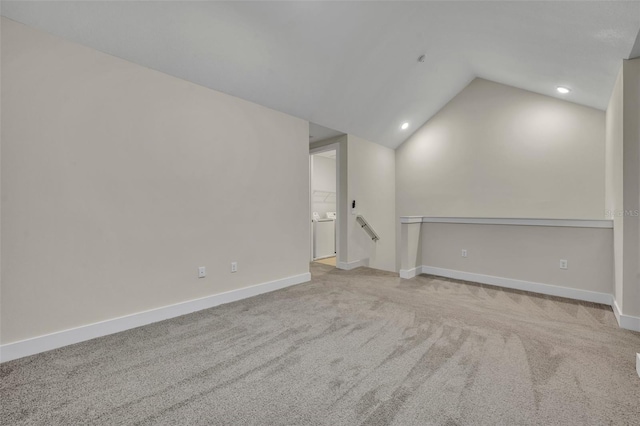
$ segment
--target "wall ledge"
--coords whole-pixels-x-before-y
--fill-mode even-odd
[[[403,224],[416,223],[445,223],[468,224],[504,225],[527,226],[565,227],[594,228],[613,228],[613,220],[602,220],[594,219],[590,220],[582,219],[543,219],[521,218],[483,218],[461,217],[441,217],[419,216],[401,216],[399,221]]]
[[[422,223],[423,219],[423,217],[421,216],[402,216],[401,218],[400,216],[401,222],[402,223]]]
[[[0,347],[0,363],[32,355],[134,328],[169,319],[224,304],[233,302],[310,281],[311,277],[310,273],[301,274],[259,284],[205,297],[132,314],[78,327],[2,345]]]

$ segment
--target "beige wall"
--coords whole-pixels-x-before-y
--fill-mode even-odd
[[[624,182],[623,188],[624,198],[624,210],[628,212],[637,212],[640,208],[640,59],[623,61],[623,136],[624,162],[623,166]],[[624,215],[624,236],[623,245],[624,249],[622,306],[620,307],[625,315],[640,316],[640,217],[635,213]]]
[[[529,226],[430,223],[423,223],[421,231],[422,237],[422,265],[559,286],[610,294],[613,292],[613,234],[611,229]],[[559,268],[559,259],[568,259],[568,269],[564,270]],[[462,258],[461,249],[466,249],[468,257]]]
[[[614,297],[619,307],[622,307],[623,277],[623,228],[624,224],[623,183],[623,73],[621,69],[615,84],[606,114],[606,208],[608,215],[614,222],[614,266],[615,276]]]
[[[396,152],[397,216],[417,216],[586,219],[605,219],[605,114],[601,111],[477,78],[412,136]],[[613,293],[613,232],[609,229],[573,228],[554,228],[518,226],[423,223],[422,228],[422,265],[607,293]],[[559,259],[569,260],[569,270],[559,269]],[[469,258],[461,258],[461,249],[467,249]],[[612,185],[614,175],[607,175],[607,184]]]
[[[0,95],[0,345],[2,342],[2,274],[2,261],[1,263],[2,255],[1,256],[2,248],[2,231],[1,233],[2,225],[2,184],[1,180],[2,172],[2,127],[2,110],[1,93]],[[0,18],[0,94],[2,87],[2,55],[1,51],[2,41],[2,27],[4,21]]]
[[[308,122],[192,84],[54,37],[2,18],[2,155],[1,159],[2,231],[2,344],[277,279],[308,272],[309,249]],[[197,266],[207,266],[208,276],[197,279]],[[239,261],[239,273],[230,274],[230,261]]]
[[[364,216],[379,236],[380,240],[374,243],[355,220],[357,216],[349,212],[347,221],[348,243],[348,261],[353,262],[368,258],[368,265],[373,268],[390,271],[396,271],[396,257],[395,250],[396,246],[395,201],[395,151],[352,135],[348,135],[348,201],[356,200],[356,214]]]
[[[607,209],[611,211],[614,221],[615,283],[614,295],[616,303],[622,314],[629,316],[640,316],[640,220],[639,216],[640,206],[640,119],[640,59],[622,61],[621,69],[612,93],[606,114],[606,145]]]
[[[605,203],[605,112],[477,78],[402,145],[396,151],[397,215],[443,216],[603,219]]]

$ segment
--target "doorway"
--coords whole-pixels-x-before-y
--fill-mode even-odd
[[[311,245],[310,249],[311,261],[336,268],[338,247],[338,167],[338,147],[333,145],[329,145],[310,151],[310,201]]]

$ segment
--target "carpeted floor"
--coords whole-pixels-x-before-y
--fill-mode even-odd
[[[635,352],[640,350],[640,334],[618,329],[610,308],[426,276],[404,281],[391,274],[364,268],[345,272],[321,264],[312,264],[313,282],[0,365],[0,423],[8,425],[154,424],[421,425],[487,424],[492,425],[562,424],[625,425],[640,424],[640,380],[635,371]]]

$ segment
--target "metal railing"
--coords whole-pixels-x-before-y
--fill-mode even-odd
[[[356,220],[361,226],[364,231],[370,236],[373,241],[377,241],[380,239],[378,235],[369,224],[363,216],[359,215],[356,218]]]

